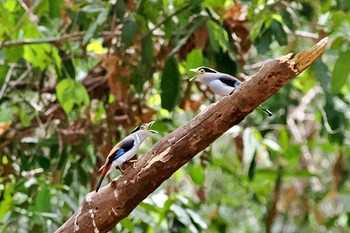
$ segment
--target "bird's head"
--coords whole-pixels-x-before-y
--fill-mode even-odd
[[[219,72],[218,72],[215,70],[214,69],[202,66],[197,68],[191,69],[189,70],[196,73],[195,76],[190,79],[191,82],[194,78],[194,80],[201,83],[208,84],[206,83],[216,77]]]
[[[133,130],[131,133],[135,133],[140,131],[141,132],[157,133],[158,133],[157,131],[153,130],[150,129],[150,128],[155,122],[156,121],[152,121],[148,123],[143,123]]]

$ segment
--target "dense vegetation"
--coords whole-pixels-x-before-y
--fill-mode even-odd
[[[111,148],[141,122],[156,120],[154,127],[160,134],[159,138],[192,119],[199,112],[217,99],[210,91],[188,80],[193,74],[188,69],[205,65],[236,76],[243,80],[252,75],[269,59],[310,47],[323,37],[329,36],[330,42],[325,54],[306,71],[263,104],[275,114],[269,118],[260,110],[253,111],[240,125],[234,127],[175,174],[116,227],[115,232],[279,232],[348,232],[350,225],[350,184],[348,180],[350,168],[349,81],[350,65],[350,0],[236,1],[198,0],[194,1],[128,0],[91,1],[51,0],[1,0],[0,12],[0,232],[53,232],[76,211],[85,194],[93,190],[99,177],[98,170]],[[139,154],[145,153],[158,138],[144,142]],[[114,171],[110,178],[116,177],[120,172]]]

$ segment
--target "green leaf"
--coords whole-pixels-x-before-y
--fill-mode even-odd
[[[0,90],[3,85],[5,81],[7,74],[9,70],[9,66],[2,65],[1,67],[0,65]]]
[[[65,79],[61,81],[57,84],[56,90],[57,98],[65,112],[68,114],[72,111],[73,108],[76,104],[78,107],[87,106],[89,103],[89,97],[87,92],[85,88],[82,84],[71,79]]]
[[[345,137],[344,133],[343,133],[348,121],[346,116],[344,112],[342,112],[347,110],[345,108],[344,110],[339,108],[339,102],[342,100],[339,100],[337,96],[334,96],[330,94],[326,94],[326,102],[324,108],[324,110],[326,113],[327,118],[322,120],[329,122],[328,123],[330,127],[334,132],[331,133],[327,135],[329,139],[331,142],[335,142],[340,144],[344,144],[343,143]]]
[[[24,51],[23,46],[16,46],[12,47],[7,47],[4,49],[5,61],[10,62],[16,62],[20,59],[23,58]]]
[[[324,91],[327,92],[330,90],[330,86],[331,76],[329,70],[327,66],[321,59],[318,59],[314,62],[313,67],[314,71],[317,79],[321,86]]]
[[[59,57],[57,48],[54,47],[48,44],[33,44],[31,45],[27,45],[23,46],[24,48],[24,52],[23,57],[28,61],[35,66],[40,68],[42,70],[46,69],[46,68],[54,62],[55,62],[55,64],[59,69],[61,66],[61,62],[60,57]]]
[[[61,17],[61,13],[63,2],[63,0],[49,0],[49,16],[52,18],[57,18]]]
[[[88,177],[86,172],[83,168],[80,163],[77,163],[77,167],[78,177],[79,182],[84,185],[88,183]]]
[[[344,84],[346,84],[348,80],[350,72],[350,51],[345,51],[347,52],[340,52],[337,60],[334,66],[331,83],[331,91],[334,93],[339,93]]]
[[[281,128],[280,131],[279,139],[279,143],[282,148],[282,149],[287,150],[288,146],[289,148],[290,142],[290,138],[287,130],[285,129],[287,128]]]
[[[73,63],[73,60],[71,59],[67,59],[62,62],[62,74],[64,74],[64,75],[73,79],[75,79],[76,75],[75,67]]]
[[[2,220],[5,215],[10,211],[14,201],[13,198],[14,183],[13,182],[9,182],[4,184],[4,190],[1,190],[0,209],[0,220]]]
[[[151,64],[153,60],[153,43],[151,35],[145,36],[147,37],[142,38],[141,43],[141,53],[142,63],[146,65],[151,65]]]
[[[40,166],[41,167],[45,170],[48,170],[49,169],[51,164],[51,160],[48,158],[44,156],[38,156],[38,158],[37,159]]]
[[[203,65],[203,58],[202,51],[199,49],[194,49],[187,55],[186,60],[186,72],[188,72],[190,76],[191,75],[193,74],[190,70],[190,69],[198,67]]]
[[[83,38],[83,44],[86,44],[94,35],[97,29],[98,24],[97,24],[96,20],[95,22],[91,23]]]
[[[275,38],[279,44],[279,45],[284,46],[282,45],[287,45],[288,43],[287,35],[286,34],[281,23],[276,20],[273,20],[270,27],[273,33]]]
[[[100,12],[105,10],[105,8],[103,4],[99,2],[92,2],[91,4],[84,6],[81,10],[85,12],[92,13]]]
[[[138,24],[137,26],[137,24],[136,21],[132,20],[127,20],[124,24],[122,30],[122,34],[121,39],[122,37],[122,42],[128,46],[131,42],[136,33]]]
[[[290,14],[287,10],[282,10],[281,15],[282,18],[284,23],[291,31],[295,31],[295,27],[294,22]]]
[[[170,111],[174,108],[179,98],[180,84],[180,75],[176,61],[174,57],[169,57],[171,58],[168,58],[165,64],[164,70],[162,74],[161,81],[161,104],[162,108],[163,108]]]
[[[39,189],[35,198],[34,205],[32,209],[33,211],[41,213],[44,212],[51,212],[51,202],[50,204],[51,195],[50,191],[47,185],[42,185]]]
[[[215,53],[215,58],[216,66],[217,70],[220,70],[220,72],[227,73],[233,76],[235,76],[237,72],[237,66],[236,62],[234,62],[228,52],[224,52],[224,51],[220,49],[219,52]]]
[[[140,62],[135,69],[133,71],[131,75],[131,83],[134,85],[136,92],[141,93],[143,92],[143,85],[145,81],[144,76],[144,67]]]
[[[29,116],[25,113],[24,109],[21,109],[20,112],[20,116],[21,124],[25,127],[26,127],[30,126],[30,122],[31,124]]]
[[[17,111],[16,107],[10,107],[6,104],[2,104],[1,106],[0,104],[0,122],[9,123],[11,123],[15,114],[17,113]]]
[[[101,10],[98,16],[96,21],[98,25],[100,25],[104,24],[108,17],[108,15],[109,11],[107,9],[103,8],[103,10]]]
[[[195,165],[190,168],[189,174],[193,182],[198,185],[203,185],[205,178],[204,170],[202,166],[198,165]]]
[[[221,50],[225,51],[227,50],[228,36],[226,30],[215,23],[211,21],[208,21],[207,23],[209,39],[209,42],[212,48],[215,52],[219,52],[221,48]]]
[[[269,51],[270,47],[270,45],[272,42],[272,36],[273,34],[271,28],[269,28],[265,30],[265,32],[260,35],[254,42],[255,46],[256,46],[259,53],[263,54]]]

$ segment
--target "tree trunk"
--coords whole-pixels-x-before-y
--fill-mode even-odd
[[[228,96],[222,98],[197,115],[192,121],[170,133],[155,144],[153,148],[138,160],[134,169],[131,165],[123,175],[118,177],[109,184],[100,189],[98,193],[92,192],[88,193],[79,210],[55,232],[106,232],[116,226],[118,222],[129,215],[132,210],[176,171],[201,151],[207,147],[231,127],[239,123],[262,102],[274,94],[284,85],[303,71],[321,55],[329,38],[324,38],[311,49],[302,51],[293,58],[291,54],[280,57],[265,64],[260,71],[249,80],[245,81]]]

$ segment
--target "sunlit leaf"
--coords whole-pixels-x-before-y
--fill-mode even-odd
[[[50,191],[47,185],[41,185],[43,186],[39,187],[37,194],[34,201],[33,211],[38,212],[51,212],[51,203],[50,205],[51,196]]]
[[[193,73],[189,71],[190,69],[195,68],[202,66],[203,66],[203,60],[202,51],[199,49],[194,49],[187,55],[186,62],[186,68],[185,66],[187,73],[189,73],[191,76]]]
[[[75,104],[76,105],[80,107],[83,106],[87,106],[89,103],[89,97],[87,92],[85,88],[82,84],[75,81],[71,79],[64,79],[58,83],[56,90],[57,97],[62,107],[67,114],[69,114],[72,110]]]
[[[190,167],[190,171],[189,173],[192,180],[195,184],[199,185],[203,185],[205,178],[204,170],[202,166],[198,165],[195,165]]]
[[[5,189],[1,191],[3,194],[2,198],[0,200],[0,221],[4,216],[4,215],[8,213],[8,212],[11,208],[14,200],[12,195],[14,187],[14,183],[13,182],[9,182],[5,184],[4,188]]]

